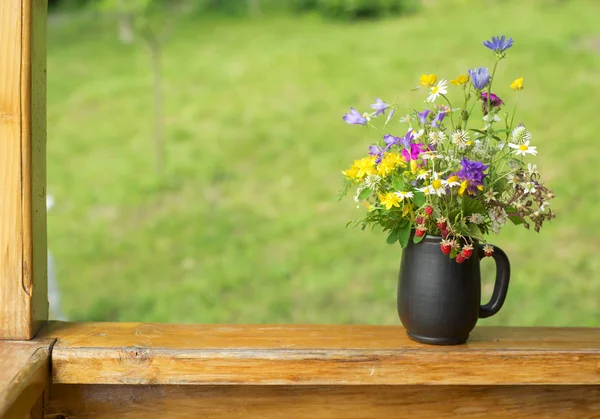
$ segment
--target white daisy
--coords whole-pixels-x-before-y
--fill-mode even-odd
[[[534,194],[536,191],[536,187],[535,183],[531,182],[526,182],[520,185],[524,188],[523,189],[525,194]]]
[[[444,181],[439,178],[439,173],[435,172],[433,172],[433,179],[431,183],[431,184],[424,188],[426,191],[425,193],[432,195],[435,194],[440,197],[446,194],[446,186],[444,183]]]
[[[412,129],[412,133],[414,140],[415,140],[419,139],[423,134],[424,133],[424,129],[420,129],[419,131],[413,130]]]
[[[454,175],[449,177],[444,181],[444,184],[450,187],[459,186],[461,185],[461,181],[460,183],[458,176]]]
[[[530,132],[523,126],[519,124],[512,132],[512,138],[513,142],[517,143],[521,143],[528,142],[531,140],[532,136]]]
[[[433,131],[429,133],[429,136],[430,144],[435,145],[439,145],[437,144],[442,143],[447,139],[446,134],[442,131]]]
[[[451,136],[452,143],[456,145],[459,149],[463,149],[472,143],[469,140],[469,133],[463,130],[457,130],[452,133],[452,138]]]
[[[426,170],[422,169],[418,171],[417,178],[419,180],[425,180],[429,178],[429,172]]]
[[[428,151],[424,152],[419,156],[426,160],[433,160],[441,158],[441,156],[440,154],[433,151]]]
[[[537,155],[537,151],[535,146],[529,146],[529,140],[527,140],[522,144],[518,145],[520,144],[509,143],[508,146],[514,149],[515,149],[515,154],[524,156],[527,154]]]
[[[426,101],[429,102],[434,102],[440,95],[444,95],[447,94],[447,84],[448,82],[444,79],[443,79],[438,82],[438,84],[430,88],[431,92],[429,96]]]
[[[395,195],[399,197],[402,202],[404,199],[413,198],[413,193],[409,191],[408,192],[402,191],[397,191],[399,192],[395,192]]]

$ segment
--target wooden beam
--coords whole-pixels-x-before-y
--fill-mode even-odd
[[[289,385],[486,385],[600,385],[600,329],[526,328],[476,328],[467,344],[449,347],[432,347],[410,341],[401,327],[344,325],[334,326],[307,326],[173,325],[130,323],[55,323],[50,325],[46,336],[58,339],[52,354],[52,377],[55,384],[133,384],[212,385],[216,384]]]
[[[310,418],[329,419],[431,418],[499,418],[530,418],[577,419],[596,418],[600,407],[600,386],[136,386],[94,385],[54,385],[51,390],[51,397],[46,413],[46,418],[72,417],[101,419],[125,418],[130,419],[155,417],[160,418],[247,419],[253,418],[270,419],[303,419]]]
[[[45,162],[46,123],[45,96],[46,79],[45,38],[46,0],[2,0],[0,4],[0,339],[32,339],[48,317],[45,185],[46,185]]]
[[[11,342],[5,341],[0,343],[0,418],[7,419],[22,419],[35,410],[39,410],[38,403],[43,393],[48,387],[50,379],[49,352],[52,341],[48,340],[43,342]]]

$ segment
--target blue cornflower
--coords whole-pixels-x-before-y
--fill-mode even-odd
[[[496,53],[496,54],[501,55],[509,48],[513,45],[513,39],[511,38],[506,39],[505,35],[500,36],[502,37],[497,37],[493,36],[491,40],[487,40],[483,42],[483,45]]]
[[[366,125],[367,123],[367,119],[360,114],[360,112],[355,109],[351,107],[350,109],[350,113],[344,114],[343,119],[346,123],[351,124],[355,124]]]
[[[480,68],[470,69],[469,74],[474,87],[478,90],[482,89],[486,86],[490,79],[489,69],[478,67]]]
[[[379,98],[376,98],[376,103],[369,106],[374,110],[376,111],[374,115],[376,117],[380,115],[380,114],[384,114],[386,109],[387,109],[391,106],[384,102]]]

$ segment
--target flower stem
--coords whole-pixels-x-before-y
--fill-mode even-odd
[[[450,112],[449,110],[451,122],[453,131],[455,130],[455,125],[453,119],[452,105],[451,104],[448,98],[444,94],[440,95],[445,99],[448,104],[450,108]]]

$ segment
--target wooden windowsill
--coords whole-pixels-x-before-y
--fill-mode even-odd
[[[36,400],[40,397],[49,384],[50,369],[49,362],[49,354],[52,341],[48,340],[40,341],[0,341],[0,418],[22,418],[27,416]]]
[[[410,341],[401,327],[390,326],[330,325],[252,325],[178,325],[139,323],[71,323],[51,322],[43,336],[56,339],[52,354],[52,380],[54,384],[233,385],[486,385],[543,384],[547,385],[600,384],[600,329],[584,328],[526,328],[486,327],[476,328],[467,344],[450,347],[427,346]]]

